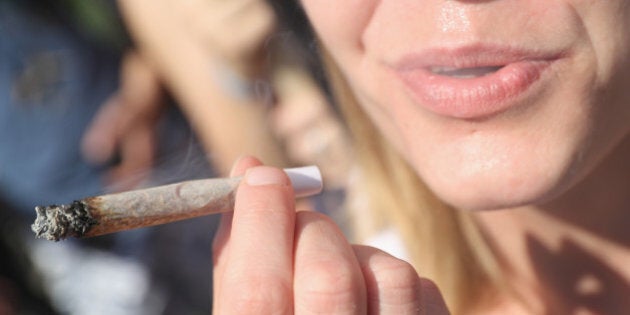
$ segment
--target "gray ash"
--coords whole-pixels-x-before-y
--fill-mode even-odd
[[[90,230],[90,228],[99,223],[89,213],[87,205],[80,201],[75,201],[69,205],[64,205],[36,206],[37,217],[34,223],[31,227],[37,238],[45,238],[52,241],[58,241],[66,238],[70,236],[81,237]]]

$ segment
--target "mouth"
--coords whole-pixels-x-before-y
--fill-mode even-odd
[[[481,77],[492,74],[504,67],[502,66],[474,67],[468,68],[445,67],[443,66],[433,66],[428,68],[428,71],[438,76],[445,76],[453,78],[464,79],[468,79]]]
[[[454,49],[435,49],[407,56],[393,66],[394,73],[400,80],[414,102],[439,115],[460,119],[480,119],[495,115],[517,107],[524,102],[519,101],[528,95],[536,93],[537,89],[545,85],[539,82],[549,76],[544,75],[559,57],[553,54],[544,54],[515,49],[479,46]]]

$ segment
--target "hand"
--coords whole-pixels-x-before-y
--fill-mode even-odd
[[[429,281],[419,277],[412,266],[379,250],[364,246],[353,246],[348,243],[340,230],[328,217],[315,212],[303,211],[295,212],[293,192],[286,175],[279,169],[260,165],[258,160],[251,158],[243,158],[234,166],[232,175],[245,175],[237,193],[234,213],[224,215],[213,246],[214,262],[214,314],[428,314],[448,314],[437,288]]]
[[[105,180],[107,184],[114,185],[117,189],[122,190],[133,188],[148,175],[148,171],[153,163],[156,138],[156,125],[162,109],[161,102],[161,89],[156,75],[149,66],[135,52],[129,52],[124,58],[121,69],[121,84],[118,91],[109,98],[100,108],[82,139],[82,149],[84,157],[89,161],[95,164],[101,164],[111,161],[117,154],[121,161],[109,171]]]

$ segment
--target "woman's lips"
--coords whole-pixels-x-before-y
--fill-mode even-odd
[[[518,105],[518,98],[526,92],[542,77],[543,73],[557,58],[528,52],[493,48],[476,47],[451,50],[433,50],[409,56],[394,66],[395,71],[417,103],[440,115],[461,119],[480,119],[500,113]]]

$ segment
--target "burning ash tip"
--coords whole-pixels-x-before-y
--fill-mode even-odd
[[[92,218],[88,210],[87,205],[80,201],[75,201],[69,205],[63,205],[37,206],[35,209],[37,216],[35,221],[31,227],[37,238],[44,238],[51,241],[58,241],[66,238],[70,236],[80,237],[89,231],[92,226],[99,222]]]

